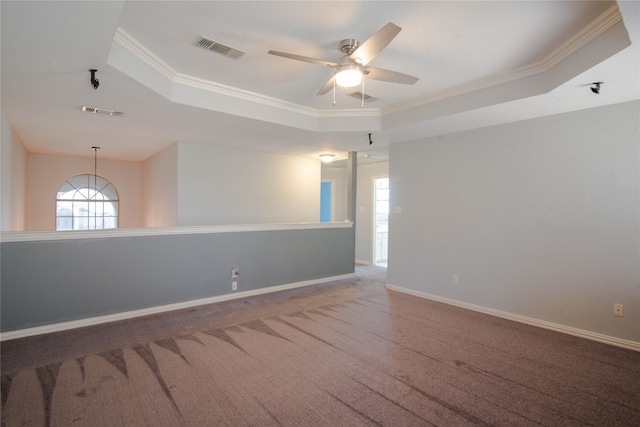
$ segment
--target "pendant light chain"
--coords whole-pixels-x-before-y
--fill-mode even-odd
[[[333,85],[333,106],[337,105],[336,104],[336,78],[334,74]]]
[[[90,197],[93,199],[94,206],[93,209],[93,229],[95,230],[97,226],[98,222],[98,211],[95,205],[98,201],[96,197],[98,194],[98,151],[101,147],[91,147],[93,150],[93,196]]]

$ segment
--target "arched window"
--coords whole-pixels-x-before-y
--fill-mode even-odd
[[[118,227],[118,216],[119,198],[115,187],[108,181],[100,176],[86,174],[75,176],[64,182],[58,191],[56,205],[56,230],[82,230],[109,229]]]

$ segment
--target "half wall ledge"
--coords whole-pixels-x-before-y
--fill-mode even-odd
[[[337,223],[275,224],[181,227],[145,229],[122,229],[98,231],[52,232],[21,232],[3,233],[0,243],[1,321],[0,340],[11,339],[205,304],[352,277],[355,272],[355,228],[351,222]]]

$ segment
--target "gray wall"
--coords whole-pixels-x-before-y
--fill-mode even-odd
[[[390,146],[391,203],[388,283],[411,290],[623,339],[640,342],[640,101],[626,103],[564,114]],[[624,317],[613,317],[613,303],[624,303]],[[454,274],[459,276],[459,285],[451,283]]]
[[[239,265],[238,292],[354,273],[354,228],[313,229],[144,236],[41,241],[3,242],[1,246],[2,332],[10,331],[223,295],[231,293],[231,268]]]

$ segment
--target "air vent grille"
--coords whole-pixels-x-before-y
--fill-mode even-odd
[[[225,56],[232,59],[238,59],[244,55],[244,52],[238,50],[228,46],[222,44],[212,40],[205,37],[201,37],[196,43],[196,46]]]
[[[347,95],[357,99],[362,100],[363,96],[363,94],[361,91],[357,91]],[[371,96],[365,93],[364,96],[364,100],[367,101],[372,102],[377,100],[377,98]]]
[[[120,116],[124,114],[121,112],[116,111],[108,109],[103,109],[95,107],[87,106],[82,106],[81,111],[96,114],[104,114],[112,116]]]

